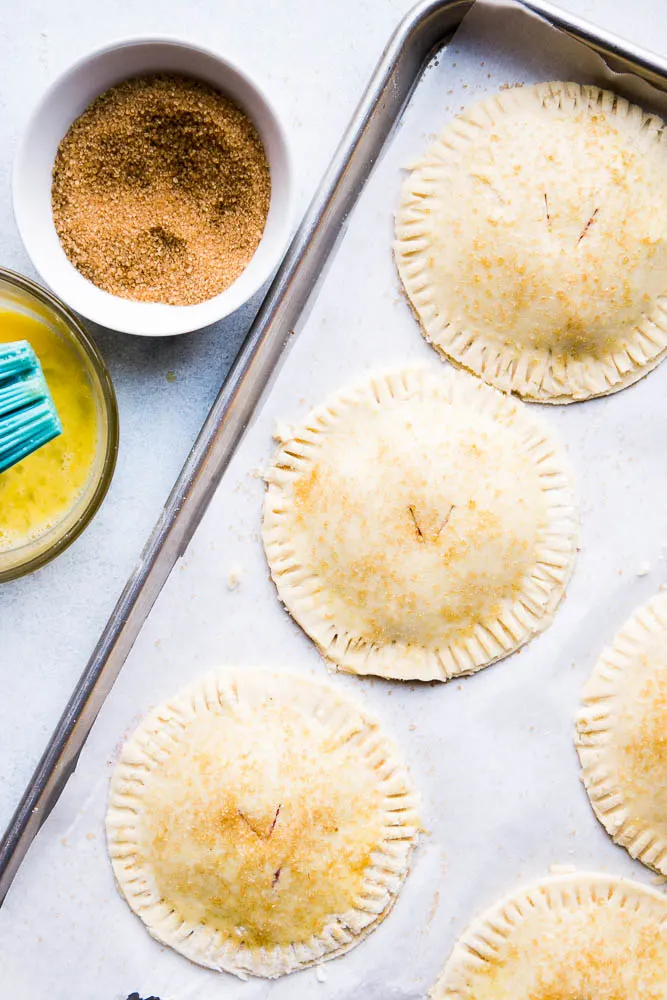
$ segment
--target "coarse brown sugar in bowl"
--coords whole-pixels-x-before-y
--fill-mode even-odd
[[[63,426],[61,435],[0,475],[0,584],[41,567],[66,548],[86,527],[98,509],[109,487],[114,470],[118,444],[118,416],[114,390],[103,360],[75,317],[52,295],[22,276],[0,268],[0,341],[28,340],[38,356]]]
[[[267,157],[257,130],[248,116],[230,99],[205,82],[188,77],[162,73],[131,78],[107,90],[91,104],[71,126],[59,146],[53,170],[52,201],[54,223],[64,251],[76,268],[99,288],[125,299],[185,306],[205,302],[229,288],[248,265],[261,240],[269,210],[271,183]]]

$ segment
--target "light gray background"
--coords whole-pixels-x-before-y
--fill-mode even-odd
[[[236,316],[202,332],[180,338],[148,341],[96,328],[93,332],[110,368],[118,393],[121,418],[121,447],[115,480],[103,509],[84,537],[56,562],[27,579],[0,587],[0,669],[3,682],[0,703],[0,828],[6,824],[152,526],[257,307],[257,301]],[[410,0],[111,0],[91,5],[90,0],[0,0],[0,263],[35,277],[13,223],[10,200],[11,161],[17,138],[31,108],[49,81],[88,50],[120,37],[144,34],[172,34],[213,47],[250,69],[268,89],[287,126],[295,159],[299,211],[303,211],[336,145],[387,38],[402,14],[412,6]],[[563,6],[656,52],[667,53],[667,11],[662,0],[571,0]]]

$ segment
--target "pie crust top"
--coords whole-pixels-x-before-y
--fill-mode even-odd
[[[419,827],[416,794],[396,751],[372,716],[332,687],[288,674],[227,668],[203,677],[150,714],[124,746],[113,774],[107,820],[108,846],[119,890],[153,936],[201,965],[238,974],[273,978],[338,955],[361,941],[387,914],[406,875]]]
[[[563,403],[617,391],[642,377],[661,360],[667,350],[667,157],[662,121],[612,92],[573,83],[554,82],[505,90],[467,109],[449,125],[405,179],[396,216],[395,256],[402,283],[427,339],[448,358],[499,387],[535,401]]]
[[[625,847],[631,855],[662,874],[667,876],[667,594],[661,593],[635,612],[617,635],[611,646],[603,651],[584,690],[576,727],[576,743],[582,766],[582,777],[595,813],[614,841]]]
[[[657,891],[631,881],[603,875],[583,874],[551,877],[531,885],[502,900],[470,925],[458,942],[430,996],[433,1000],[611,1000],[665,1000],[667,996],[667,899]]]
[[[272,576],[286,608],[327,657],[345,671],[403,679],[442,680],[476,670],[510,653],[548,625],[567,583],[576,550],[577,517],[568,463],[553,431],[521,403],[462,372],[402,369],[374,376],[331,397],[291,430],[277,451],[268,473],[262,536]]]

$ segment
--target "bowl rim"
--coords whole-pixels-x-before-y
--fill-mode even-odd
[[[22,127],[13,156],[11,170],[11,200],[14,219],[26,252],[40,277],[60,302],[93,322],[117,332],[146,337],[176,336],[195,332],[220,321],[243,307],[266,283],[275,271],[289,246],[294,226],[296,200],[293,157],[285,126],[266,90],[248,70],[213,48],[177,35],[163,34],[139,34],[120,37],[93,48],[71,62],[48,83],[32,106]],[[144,46],[162,46],[166,49],[180,48],[213,60],[242,82],[264,107],[279,139],[284,170],[284,190],[281,198],[282,230],[275,238],[275,247],[267,256],[267,260],[242,298],[234,303],[231,293],[244,272],[225,290],[212,298],[193,305],[177,306],[164,303],[144,303],[112,295],[89,282],[95,293],[125,303],[127,310],[134,309],[137,318],[119,324],[115,318],[110,328],[101,297],[92,309],[74,299],[69,303],[70,297],[59,282],[52,283],[49,275],[33,259],[30,237],[27,241],[22,220],[20,167],[25,157],[25,148],[34,131],[36,121],[48,100],[70,79],[100,58],[123,49],[138,48]],[[162,329],[147,329],[141,319],[141,311],[156,306],[170,319]],[[219,302],[219,308],[212,314],[200,319],[201,312],[211,313],[212,302]],[[137,74],[133,73],[119,79],[128,79]],[[153,318],[152,325],[159,326]]]
[[[89,359],[100,383],[102,404],[107,424],[107,442],[98,478],[90,497],[74,524],[52,544],[24,562],[0,570],[0,584],[12,581],[33,572],[53,560],[73,543],[88,526],[98,511],[110,487],[116,466],[119,444],[119,414],[116,393],[106,364],[94,342],[78,318],[67,305],[52,292],[19,272],[0,266],[0,279],[37,299],[48,308],[60,316]],[[9,553],[19,553],[27,545],[8,550]]]

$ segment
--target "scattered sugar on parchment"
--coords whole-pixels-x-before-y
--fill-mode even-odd
[[[227,586],[230,591],[237,589],[240,585],[243,571],[242,567],[238,565],[233,565],[228,573],[227,582]]]

